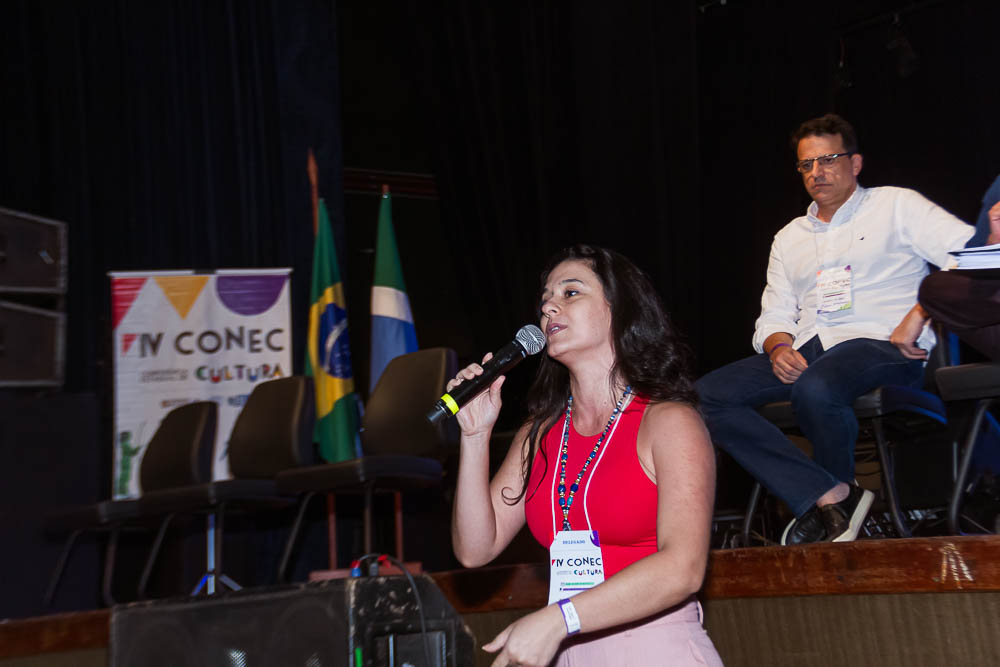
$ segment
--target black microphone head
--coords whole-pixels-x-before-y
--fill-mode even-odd
[[[515,339],[524,349],[527,355],[534,355],[541,351],[546,345],[546,339],[539,327],[531,324],[527,324],[520,328],[515,335]]]

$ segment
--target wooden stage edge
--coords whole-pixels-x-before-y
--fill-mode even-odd
[[[1000,536],[964,536],[915,539],[863,540],[851,543],[813,545],[798,547],[762,547],[714,551],[710,555],[708,575],[700,596],[703,600],[795,596],[920,593],[976,591],[1000,591]],[[548,580],[545,563],[489,567],[429,574],[460,614],[538,608],[547,602]],[[106,609],[0,622],[0,659],[65,651],[108,647],[110,611]]]

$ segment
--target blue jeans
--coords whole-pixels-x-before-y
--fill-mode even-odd
[[[858,423],[852,408],[854,399],[880,386],[889,384],[919,386],[923,377],[923,361],[906,359],[890,342],[870,339],[853,339],[824,350],[817,335],[798,350],[809,366],[792,385],[784,384],[773,374],[768,357],[760,354],[731,363],[700,378],[695,384],[701,400],[701,408],[714,443],[729,454],[770,491],[785,502],[796,516],[802,516],[825,493],[841,482],[851,482],[854,478],[854,448],[858,433]],[[790,400],[800,429],[813,446],[814,458],[810,459],[775,426],[757,413],[756,408],[767,403]]]

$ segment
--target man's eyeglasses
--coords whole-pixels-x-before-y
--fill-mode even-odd
[[[823,155],[815,158],[806,159],[796,162],[796,167],[797,171],[804,174],[809,173],[813,170],[814,161],[824,168],[828,168],[832,166],[837,158],[844,156],[850,156],[856,153],[854,151],[840,153]]]

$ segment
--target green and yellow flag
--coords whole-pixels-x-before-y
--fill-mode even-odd
[[[327,463],[351,459],[359,455],[357,447],[359,418],[357,397],[354,390],[345,296],[339,272],[330,222],[325,203],[320,199],[318,209],[318,225],[315,242],[311,289],[306,376],[314,376],[316,407],[316,424],[314,437],[319,444],[320,455]]]

